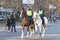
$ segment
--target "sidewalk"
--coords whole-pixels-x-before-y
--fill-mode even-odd
[[[0,24],[0,33],[2,31],[6,31],[8,27],[7,27],[5,23],[1,23],[3,24]],[[16,23],[16,29],[21,28],[21,23]]]

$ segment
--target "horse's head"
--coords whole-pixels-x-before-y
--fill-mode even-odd
[[[33,14],[33,18],[36,18],[37,14],[37,12],[34,12]]]
[[[22,18],[22,10],[19,17]]]
[[[20,18],[28,16],[27,15],[25,10],[23,11],[21,11]]]
[[[39,15],[37,12],[34,12],[33,15],[33,19],[35,20],[41,17]]]

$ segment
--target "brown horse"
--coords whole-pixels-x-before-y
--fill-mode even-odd
[[[29,35],[29,29],[31,33],[30,34],[30,38],[34,31],[34,24],[30,24],[29,26],[29,22],[26,11],[24,10],[22,11],[20,16],[22,16],[22,26],[21,24],[22,28],[22,33],[21,38],[23,38],[24,34],[24,29],[26,26],[27,30],[27,38]]]

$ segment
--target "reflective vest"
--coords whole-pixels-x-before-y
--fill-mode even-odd
[[[27,14],[28,16],[32,16],[32,11],[31,10],[27,10]]]
[[[43,10],[39,10],[38,13],[39,15],[43,14]]]

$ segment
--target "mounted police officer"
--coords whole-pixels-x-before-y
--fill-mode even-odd
[[[32,15],[33,17],[33,12],[30,7],[27,9],[27,14],[29,22],[29,26],[31,24],[33,24]]]
[[[38,12],[38,13],[40,16],[42,20],[42,24],[45,24],[44,19],[44,8],[43,10],[42,6],[40,6]]]

